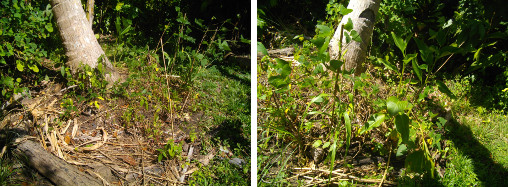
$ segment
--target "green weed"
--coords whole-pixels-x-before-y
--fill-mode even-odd
[[[165,146],[161,149],[155,149],[159,152],[158,157],[158,162],[161,162],[162,159],[172,159],[178,156],[179,156],[182,151],[182,142],[178,143],[180,144],[175,144],[173,140],[174,139],[170,139]]]

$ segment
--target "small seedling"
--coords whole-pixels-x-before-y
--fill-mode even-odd
[[[170,139],[164,147],[163,149],[157,149],[157,150],[159,153],[158,158],[158,162],[161,162],[163,158],[170,159],[174,158],[182,152],[182,144],[175,144],[173,139]]]

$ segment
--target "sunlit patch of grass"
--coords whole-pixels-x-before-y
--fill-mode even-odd
[[[192,101],[189,107],[192,112],[202,111],[207,118],[198,125],[210,135],[209,139],[203,140],[204,144],[210,145],[213,147],[225,146],[230,148],[233,153],[232,158],[237,157],[242,159],[247,162],[240,168],[237,166],[230,164],[226,158],[220,159],[216,155],[209,165],[200,167],[190,178],[189,185],[250,185],[250,141],[251,137],[250,132],[250,85],[242,83],[240,79],[250,77],[250,72],[246,71],[236,71],[234,75],[229,74],[225,75],[220,69],[230,70],[235,68],[227,66],[223,67],[212,66],[205,68],[200,68],[193,78],[192,96]]]
[[[442,184],[446,186],[479,186],[480,182],[475,172],[474,171],[474,167],[472,159],[471,159],[457,151],[457,150],[452,144],[451,146],[452,148],[450,152],[449,161],[446,165],[446,169],[443,177],[441,180]]]
[[[288,143],[284,145],[277,143],[274,145],[267,142],[276,141],[278,140],[273,140],[277,135],[273,133],[269,133],[265,129],[264,133],[260,134],[265,135],[270,134],[267,136],[261,136],[258,141],[258,153],[257,158],[258,166],[258,170],[257,174],[258,178],[258,186],[287,186],[291,184],[290,181],[285,180],[292,174],[288,169],[287,171],[288,162],[296,155],[295,150],[291,150],[291,146],[293,146],[293,143]]]
[[[190,108],[194,110],[201,110],[205,111],[205,116],[210,116],[211,118],[207,123],[203,124],[208,128],[213,128],[219,125],[229,125],[241,131],[243,140],[250,140],[250,85],[243,84],[239,81],[225,76],[219,71],[217,67],[213,66],[208,68],[200,70],[195,79],[195,102]],[[239,76],[250,76],[250,72],[239,72]],[[251,143],[245,142],[240,142],[246,145]]]
[[[229,163],[227,159],[219,160],[221,159],[216,159],[211,161],[209,165],[201,167],[189,177],[188,185],[195,186],[195,185],[202,186],[222,186],[226,185],[235,186],[250,186],[250,178],[246,178],[247,173],[251,173],[248,169],[246,170],[243,168],[250,168],[250,161],[241,168],[238,167]]]
[[[501,185],[502,186],[507,184],[508,180],[504,179],[506,174],[508,174],[508,126],[508,119],[505,111],[493,109],[487,109],[486,106],[472,104],[471,97],[471,84],[467,77],[465,79],[450,81],[455,93],[460,96],[458,100],[454,101],[451,106],[457,124],[449,128],[451,136],[450,137],[450,150],[444,176],[441,180],[444,185],[451,186]]]

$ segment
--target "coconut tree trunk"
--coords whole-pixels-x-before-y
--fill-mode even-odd
[[[87,3],[87,7],[88,11],[87,18],[89,22],[90,27],[92,27],[93,23],[94,13],[94,0],[88,0]]]
[[[51,0],[50,2],[64,46],[68,60],[67,64],[71,69],[74,74],[83,63],[95,69],[98,65],[98,60],[103,55],[102,62],[105,66],[106,72],[106,80],[111,83],[118,80],[119,76],[114,67],[105,56],[105,54],[94,35],[89,22],[88,21],[80,0]]]
[[[343,55],[345,61],[343,69],[346,70],[350,70],[356,68],[355,75],[360,74],[366,70],[364,63],[366,58],[368,44],[372,35],[376,16],[379,9],[381,0],[351,0],[346,8],[354,10],[352,12],[343,17],[334,35],[329,44],[329,51],[331,58],[335,60],[339,58],[340,27],[340,25],[347,23],[349,18],[351,18],[353,25],[353,30],[357,31],[363,42],[359,42],[352,40],[348,45],[344,39],[342,42],[343,49],[341,50],[346,53]],[[345,29],[344,32],[348,32]]]

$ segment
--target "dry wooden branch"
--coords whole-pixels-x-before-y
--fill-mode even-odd
[[[187,156],[187,160],[185,164],[186,164],[182,171],[182,173],[179,179],[180,182],[183,182],[187,171],[189,165],[187,165],[188,162],[189,164],[193,153],[193,146],[191,145],[189,149],[188,155]]]
[[[21,155],[25,157],[27,162],[29,166],[33,167],[50,180],[56,185],[71,186],[86,186],[88,185],[97,186],[101,185],[101,182],[95,178],[79,170],[75,167],[69,164],[63,160],[46,151],[39,142],[37,142],[25,139],[26,140],[18,140],[19,144],[17,145],[17,149]]]

